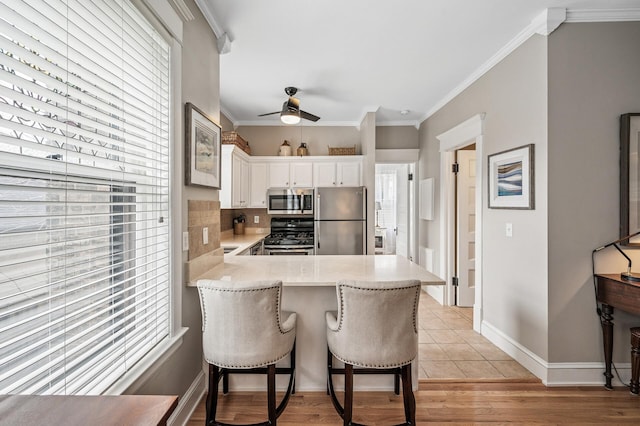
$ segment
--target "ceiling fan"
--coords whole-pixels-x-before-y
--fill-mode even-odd
[[[319,120],[320,117],[302,110],[300,110],[299,105],[300,104],[299,99],[294,97],[298,90],[296,87],[285,87],[285,93],[289,96],[288,100],[283,103],[282,110],[258,115],[259,117],[276,114],[280,114],[281,121],[286,124],[295,124],[299,123],[301,118],[315,122]]]

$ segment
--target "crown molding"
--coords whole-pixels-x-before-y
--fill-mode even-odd
[[[416,120],[396,121],[398,120],[394,121],[384,121],[376,122],[376,127],[407,127],[412,126],[416,128],[417,129],[419,129],[420,122]]]
[[[352,121],[335,121],[309,122],[302,125],[299,124],[295,125],[287,125],[283,123],[279,120],[275,121],[276,120],[271,121],[241,121],[233,122],[235,128],[242,126],[249,126],[282,127],[359,127],[361,123]]]
[[[195,17],[187,5],[184,0],[168,0],[178,15],[179,15],[183,22],[187,22],[195,19]]]
[[[553,28],[552,31],[560,25],[559,19],[562,14],[560,8],[550,8],[545,10],[530,22],[531,23],[521,31],[511,40],[490,58],[471,74],[460,84],[447,94],[419,119],[420,123],[424,121],[434,114],[461,93],[482,76],[527,40],[534,34],[540,34]]]
[[[547,36],[555,30],[561,24],[566,20],[567,11],[563,8],[548,8],[531,21],[530,28],[536,33],[545,36]]]
[[[195,0],[195,2],[198,7],[216,36],[217,39],[226,32],[221,29],[223,28],[217,23],[212,11],[205,0]]]
[[[640,9],[636,8],[632,9],[571,9],[567,10],[567,17],[566,22],[570,23],[587,22],[615,22],[640,21]]]

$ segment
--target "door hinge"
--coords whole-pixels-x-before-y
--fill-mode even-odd
[[[413,179],[413,173],[409,173],[408,176],[408,181],[412,181]]]
[[[457,163],[453,163],[452,166],[452,172],[454,173],[458,173],[459,171],[459,164]]]
[[[452,284],[455,288],[456,287],[459,285],[459,281],[458,277],[452,277]]]

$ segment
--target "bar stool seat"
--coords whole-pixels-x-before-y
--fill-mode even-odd
[[[632,375],[630,383],[630,393],[637,395],[640,393],[640,381],[639,383],[640,375],[640,327],[635,327],[630,329],[631,353]]]
[[[338,312],[326,312],[326,327],[328,346],[328,392],[331,396],[334,407],[343,420],[343,425],[352,425],[353,397],[353,374],[394,374],[395,394],[399,394],[399,378],[402,378],[402,388],[406,425],[415,425],[416,408],[412,385],[411,363],[416,358],[418,350],[418,306],[421,287],[418,280],[406,280],[404,281],[372,282],[362,281],[339,281],[336,287],[338,302]],[[344,406],[341,405],[335,393],[332,378],[333,374],[345,374]],[[345,363],[345,369],[338,369],[333,367],[333,357]]]
[[[228,374],[267,374],[267,392],[268,420],[254,425],[276,425],[277,418],[282,414],[291,394],[295,392],[295,355],[296,313],[281,311],[282,281],[252,281],[238,282],[207,280],[199,280],[197,285],[201,303],[203,335],[203,347],[204,359],[209,365],[209,389],[206,404],[206,426],[226,425],[216,420],[219,380],[223,380],[223,393],[228,393]],[[280,403],[276,406],[275,374],[286,374],[290,375],[287,390]],[[276,368],[276,363],[288,356],[290,354],[290,368]]]

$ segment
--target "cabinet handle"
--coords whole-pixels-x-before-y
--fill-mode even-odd
[[[295,182],[293,183],[294,187],[297,183]]]

